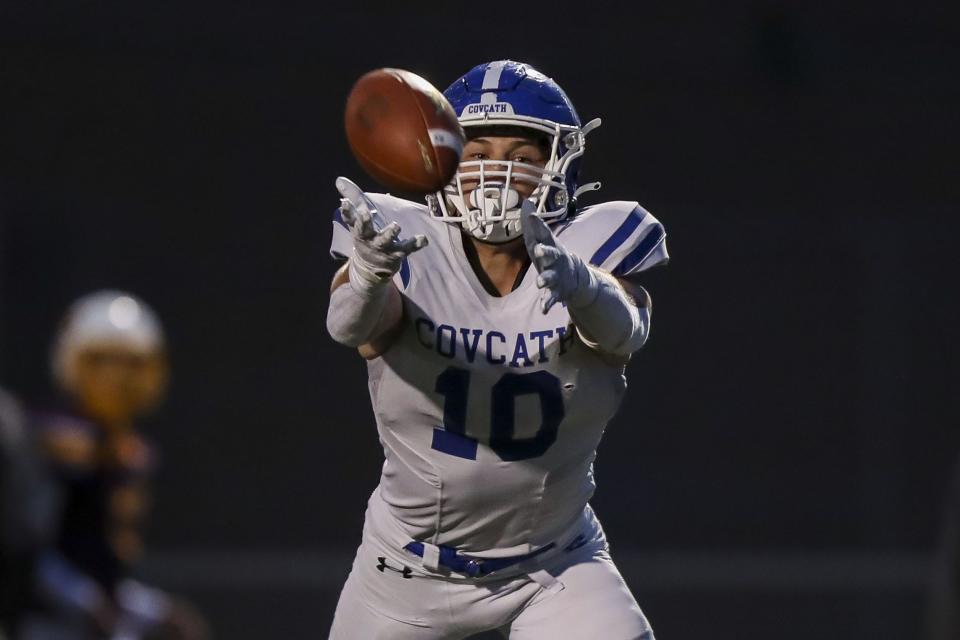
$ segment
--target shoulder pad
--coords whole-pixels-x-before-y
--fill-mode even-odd
[[[559,241],[570,251],[592,264],[609,272],[617,278],[636,273],[667,262],[669,258],[666,246],[666,233],[661,223],[651,214],[636,202],[615,201],[598,204],[585,209],[572,219],[560,225],[555,231]]]

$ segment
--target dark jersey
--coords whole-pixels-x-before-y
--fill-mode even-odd
[[[84,418],[66,414],[44,414],[37,417],[37,429],[51,474],[57,485],[60,497],[60,516],[53,546],[74,568],[92,579],[108,593],[113,593],[118,582],[129,575],[132,564],[138,559],[142,546],[142,525],[148,503],[147,484],[155,465],[155,452],[137,433],[111,434],[104,428]]]

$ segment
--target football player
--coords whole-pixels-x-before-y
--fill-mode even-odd
[[[39,463],[27,424],[26,415],[15,398],[0,388],[0,639],[17,637],[18,618],[27,602],[34,556],[44,544],[52,519],[50,486]]]
[[[635,640],[653,638],[652,630],[611,559],[604,534],[588,503],[594,489],[592,465],[599,439],[625,394],[624,365],[649,337],[651,302],[637,274],[667,260],[664,227],[636,202],[609,202],[580,209],[577,196],[600,185],[577,183],[586,136],[600,121],[582,124],[568,97],[554,81],[524,63],[497,61],[475,67],[444,91],[468,136],[453,183],[421,204],[386,195],[363,193],[347,179],[337,180],[343,198],[333,225],[332,255],[347,261],[334,277],[326,326],[336,341],[358,349],[367,361],[371,398],[385,457],[380,484],[369,499],[362,542],[337,606],[330,637],[338,639],[455,639],[494,629],[516,640],[575,639]]]
[[[52,545],[37,559],[35,571],[37,602],[32,612],[24,617],[20,637],[25,640],[55,638],[83,640],[101,638],[188,640],[206,638],[205,623],[189,606],[163,592],[130,578],[143,549],[142,530],[149,507],[149,482],[156,465],[156,451],[136,430],[136,420],[158,404],[166,388],[167,368],[163,332],[156,314],[140,299],[119,291],[100,291],[81,298],[69,309],[53,348],[52,361],[55,378],[69,405],[66,411],[39,415],[36,422],[43,456],[58,489],[60,504]]]

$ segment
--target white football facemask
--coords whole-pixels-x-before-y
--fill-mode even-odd
[[[600,125],[599,119],[590,122],[582,128],[567,126],[540,119],[515,115],[507,119],[483,119],[476,122],[460,121],[468,133],[471,126],[499,125],[526,128],[550,135],[550,153],[544,167],[521,162],[501,160],[475,160],[461,162],[453,180],[440,192],[427,197],[433,216],[445,222],[459,223],[466,233],[479,240],[490,243],[504,243],[520,237],[520,212],[529,210],[547,221],[559,220],[567,215],[570,199],[567,184],[567,174],[572,162],[584,154],[586,133]],[[521,183],[534,186],[528,198],[521,198],[516,186]],[[574,198],[582,192],[599,188],[599,183],[591,183],[577,189]]]

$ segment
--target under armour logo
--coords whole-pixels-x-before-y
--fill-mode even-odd
[[[412,578],[412,571],[409,567],[405,566],[401,569],[392,567],[387,564],[385,557],[377,557],[379,564],[375,567],[382,573],[387,570],[402,574],[403,578],[408,579]]]

